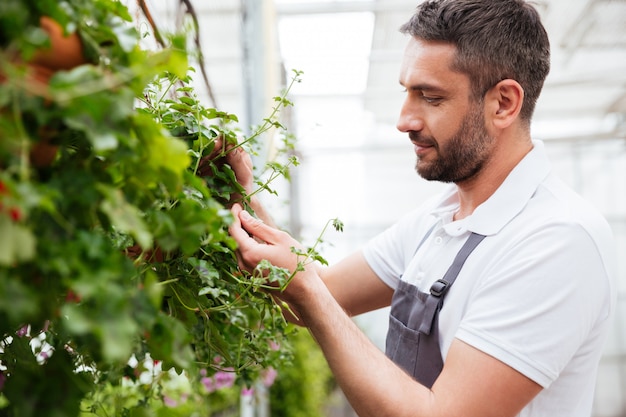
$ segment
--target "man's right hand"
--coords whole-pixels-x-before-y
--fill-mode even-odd
[[[240,145],[228,144],[224,145],[222,137],[215,138],[215,146],[212,152],[208,155],[203,156],[200,161],[197,171],[198,176],[203,177],[212,175],[210,162],[214,162],[218,166],[225,163],[231,167],[235,174],[238,182],[245,190],[246,194],[252,194],[254,186],[253,161],[248,154]]]
[[[218,138],[213,152],[209,155],[202,157],[197,172],[200,177],[210,176],[212,173],[210,162],[215,162],[218,166],[221,164],[228,164],[234,172],[237,182],[242,186],[245,191],[245,195],[232,195],[229,206],[235,203],[247,198],[250,206],[254,211],[256,216],[264,221],[268,225],[275,227],[275,224],[271,216],[266,211],[255,193],[255,180],[252,160],[249,154],[239,145],[229,144],[223,145],[222,139]],[[220,153],[224,155],[219,157]]]

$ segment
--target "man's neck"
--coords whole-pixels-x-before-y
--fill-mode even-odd
[[[514,146],[496,147],[490,158],[476,175],[464,181],[457,183],[459,199],[459,209],[454,216],[454,220],[460,220],[472,214],[477,207],[491,197],[505,180],[509,174],[533,147],[532,141],[529,140],[525,141],[516,142]]]

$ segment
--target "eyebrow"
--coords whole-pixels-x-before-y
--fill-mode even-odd
[[[404,87],[408,90],[417,91],[421,91],[436,92],[443,93],[447,91],[444,88],[440,87],[430,84],[424,83],[412,84],[408,85],[408,86],[403,84],[402,81],[399,81],[399,84]]]

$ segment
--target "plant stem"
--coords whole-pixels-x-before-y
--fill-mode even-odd
[[[173,286],[170,286],[171,289],[182,306],[186,309],[190,311],[197,312],[202,310],[198,308],[193,308],[186,305],[182,300],[178,293]]]
[[[336,217],[335,219],[329,219],[324,226],[322,230],[316,239],[312,247],[311,247],[304,253],[293,248],[298,257],[304,256],[304,260],[301,261],[299,260],[296,268],[291,274],[285,283],[281,288],[282,292],[287,286],[295,277],[295,275],[307,265],[313,257],[314,254],[317,253],[317,246],[321,243],[323,239],[322,239],[328,228],[330,224],[337,221]]]
[[[240,146],[254,140],[263,133],[269,130],[271,127],[276,126],[277,122],[274,120],[280,109],[291,103],[287,100],[287,96],[296,82],[301,82],[300,75],[303,73],[299,71],[294,71],[294,75],[291,80],[287,87],[284,91],[280,96],[275,98],[275,101],[278,103],[273,107],[269,116],[265,118],[263,124],[259,127],[255,131],[251,136],[247,138],[238,145],[236,146]]]
[[[20,162],[19,175],[21,181],[28,181],[30,169],[29,150],[29,138],[22,122],[21,113],[21,109],[19,103],[19,98],[16,94],[12,101],[13,114],[19,140],[20,154]]]

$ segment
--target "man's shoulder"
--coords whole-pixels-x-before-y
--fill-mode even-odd
[[[539,208],[546,218],[555,218],[563,222],[567,222],[579,225],[589,232],[600,233],[610,233],[610,228],[606,219],[599,209],[589,201],[585,199],[559,178],[553,175],[549,175],[542,183],[538,189],[534,199],[537,203],[536,211]]]
[[[557,177],[550,174],[540,185],[526,207],[513,222],[521,235],[528,236],[538,235],[542,236],[541,240],[550,248],[551,242],[560,242],[567,241],[569,245],[574,246],[578,245],[582,247],[595,248],[606,266],[609,270],[614,267],[615,245],[613,234],[610,225],[600,210]],[[588,258],[592,253],[587,253]]]

